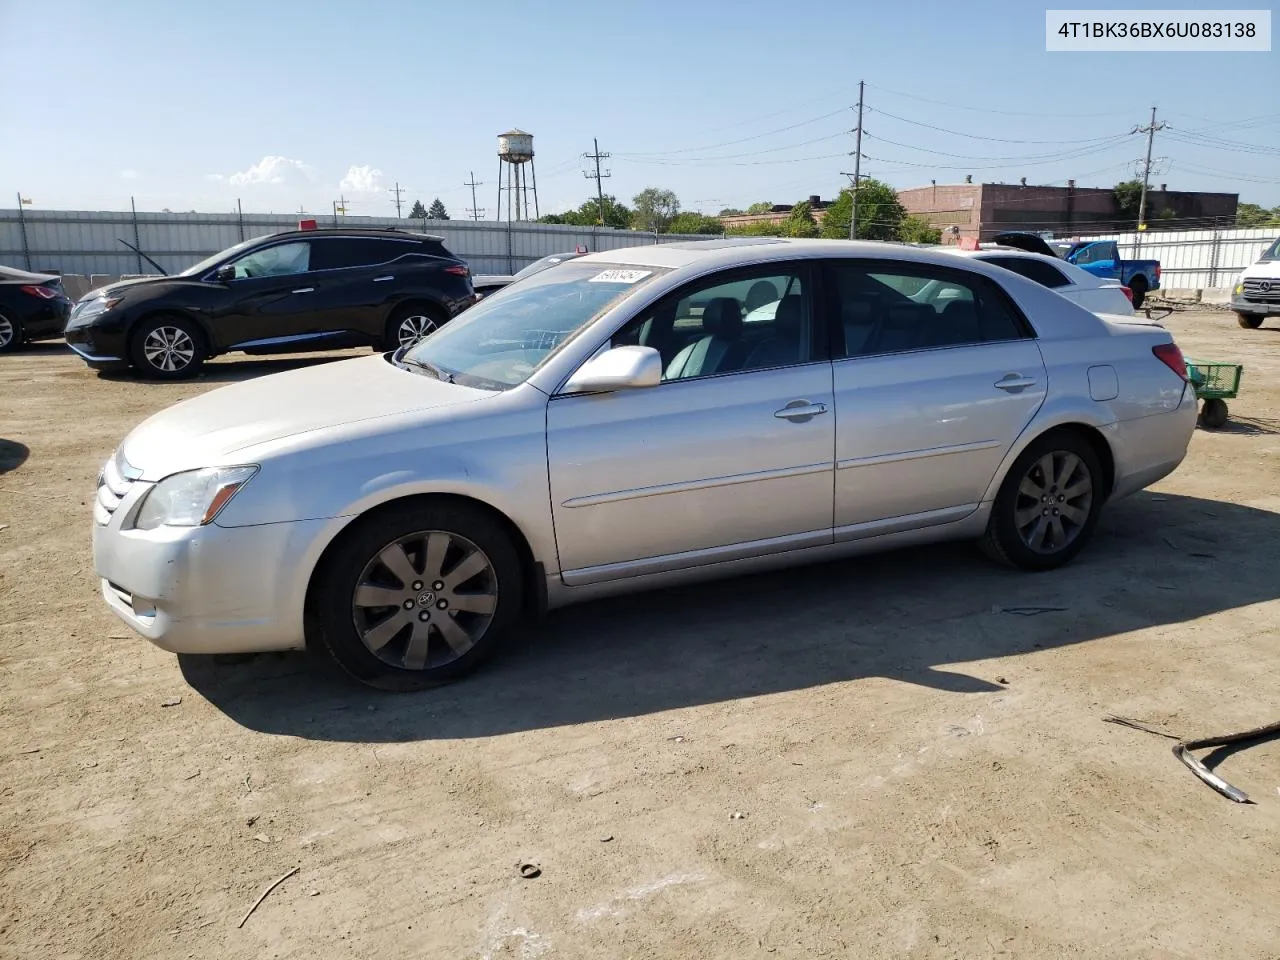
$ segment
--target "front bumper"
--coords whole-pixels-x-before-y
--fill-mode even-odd
[[[303,618],[308,550],[329,521],[315,520],[229,528],[213,524],[196,528],[163,527],[149,531],[120,528],[145,490],[132,491],[106,525],[93,523],[94,570],[100,578],[103,598],[112,611],[143,637],[169,652],[199,654],[260,652],[304,648]]]
[[[83,326],[68,326],[63,335],[67,345],[94,369],[120,369],[128,366],[127,345],[122,331],[107,330],[91,325]]]
[[[1230,302],[1230,308],[1233,312],[1264,316],[1273,316],[1280,315],[1280,300],[1272,302],[1268,301],[1249,300],[1238,296],[1233,296]]]

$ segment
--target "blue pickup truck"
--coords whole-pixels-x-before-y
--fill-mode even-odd
[[[1118,280],[1130,290],[1133,308],[1139,308],[1149,293],[1160,288],[1161,266],[1158,260],[1121,260],[1116,242],[1109,240],[1079,241],[1055,241],[1051,244],[1039,235],[1024,233],[1004,233],[993,238],[995,243],[1059,257],[1103,279]]]

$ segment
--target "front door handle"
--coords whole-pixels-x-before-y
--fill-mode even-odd
[[[774,417],[781,419],[785,419],[795,422],[806,422],[815,416],[823,414],[828,410],[824,403],[814,403],[804,399],[797,399],[790,402],[783,408],[774,412]]]
[[[303,288],[295,289],[291,291],[294,294],[304,294],[314,292],[314,288],[312,287]]]
[[[994,384],[995,387],[1010,392],[1017,392],[1035,385],[1037,381],[1033,378],[1025,377],[1015,373],[1010,373]]]
[[[393,275],[387,275],[374,278],[372,282],[383,282],[393,280],[395,279]]]

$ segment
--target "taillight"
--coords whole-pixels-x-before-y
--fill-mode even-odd
[[[45,286],[27,285],[19,287],[22,292],[48,300],[54,299],[58,297],[58,291]]]
[[[1183,355],[1176,344],[1171,343],[1157,345],[1152,348],[1152,353],[1184,381],[1188,379],[1186,365]]]
[[[1154,269],[1154,276],[1157,281],[1161,278],[1161,265],[1157,262]]]
[[[464,277],[469,276],[469,268],[464,265],[452,265],[445,268],[445,272],[455,275]]]
[[[1124,294],[1128,299],[1132,306],[1133,301],[1133,297],[1131,287],[1121,285],[1121,289]]]

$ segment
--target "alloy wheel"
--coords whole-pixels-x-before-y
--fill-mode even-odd
[[[387,545],[363,567],[352,597],[352,612],[355,628],[365,646],[383,662],[402,669],[419,670],[443,666],[464,656],[481,640],[492,621],[498,605],[498,578],[492,561],[475,543],[455,533],[436,530],[408,534]]]
[[[8,347],[12,342],[15,335],[15,331],[12,322],[2,315],[0,315],[0,349]]]
[[[1068,451],[1056,451],[1046,454],[1032,464],[1020,482],[1014,508],[1014,523],[1022,542],[1035,553],[1044,555],[1057,553],[1075,541],[1085,526],[1091,513],[1094,488],[1089,468],[1079,456]]]
[[[195,345],[190,335],[179,327],[166,325],[158,327],[148,333],[143,342],[143,353],[147,360],[155,369],[171,373],[176,373],[186,368],[195,357]]]
[[[407,347],[413,345],[436,330],[436,323],[428,316],[416,314],[405,317],[400,323],[397,334],[400,345]]]

